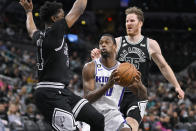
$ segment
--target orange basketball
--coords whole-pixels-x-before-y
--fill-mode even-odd
[[[134,79],[134,77],[138,75],[138,74],[137,70],[134,65],[127,62],[120,64],[118,68],[117,69],[118,73],[117,74],[120,78],[120,82],[118,84],[124,87],[126,87],[132,83]]]

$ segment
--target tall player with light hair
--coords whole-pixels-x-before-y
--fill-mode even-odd
[[[116,38],[117,44],[117,60],[121,62],[129,62],[135,65],[135,66],[141,73],[141,77],[142,81],[147,88],[148,86],[148,77],[151,58],[154,61],[159,68],[164,77],[174,86],[175,90],[178,94],[179,99],[183,99],[184,97],[184,92],[181,88],[171,68],[167,63],[162,54],[161,51],[160,47],[156,40],[151,39],[146,37],[141,34],[141,30],[144,22],[144,18],[143,11],[140,9],[136,7],[131,7],[125,10],[126,17],[126,24],[125,22],[127,35],[125,36],[121,36]],[[133,131],[137,131],[144,115],[145,110],[148,100],[146,99],[141,99],[136,96],[128,89],[126,89],[124,95],[123,99],[120,106],[120,110],[124,115],[129,125],[132,127]],[[96,49],[91,50],[91,55],[92,59],[99,58],[100,56],[100,50]]]

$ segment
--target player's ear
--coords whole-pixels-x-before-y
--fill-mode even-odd
[[[117,49],[117,45],[113,43],[113,46],[115,50]]]
[[[55,16],[51,16],[51,19],[54,23],[56,21],[56,17]]]
[[[141,21],[139,21],[140,28],[141,27],[143,26],[143,22]]]

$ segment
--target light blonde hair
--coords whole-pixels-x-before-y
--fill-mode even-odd
[[[125,10],[125,13],[126,15],[131,14],[136,14],[138,18],[138,20],[144,22],[144,15],[143,11],[139,8],[135,6],[134,7],[130,7]]]

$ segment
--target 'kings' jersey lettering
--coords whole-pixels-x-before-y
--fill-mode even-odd
[[[94,101],[93,105],[99,112],[103,112],[104,110],[113,109],[118,109],[118,107],[121,95],[123,94],[123,87],[122,87],[119,85],[113,84],[115,85],[111,88],[109,88],[103,96],[95,102]],[[96,59],[95,62],[95,87],[96,89],[103,88],[103,86],[107,83],[112,72],[114,70],[118,67],[120,63],[118,61],[117,63],[114,67],[110,68],[105,67],[100,61],[100,59]]]
[[[95,82],[103,83],[107,83],[109,79],[109,77],[101,76],[96,76],[95,80],[97,81]]]

